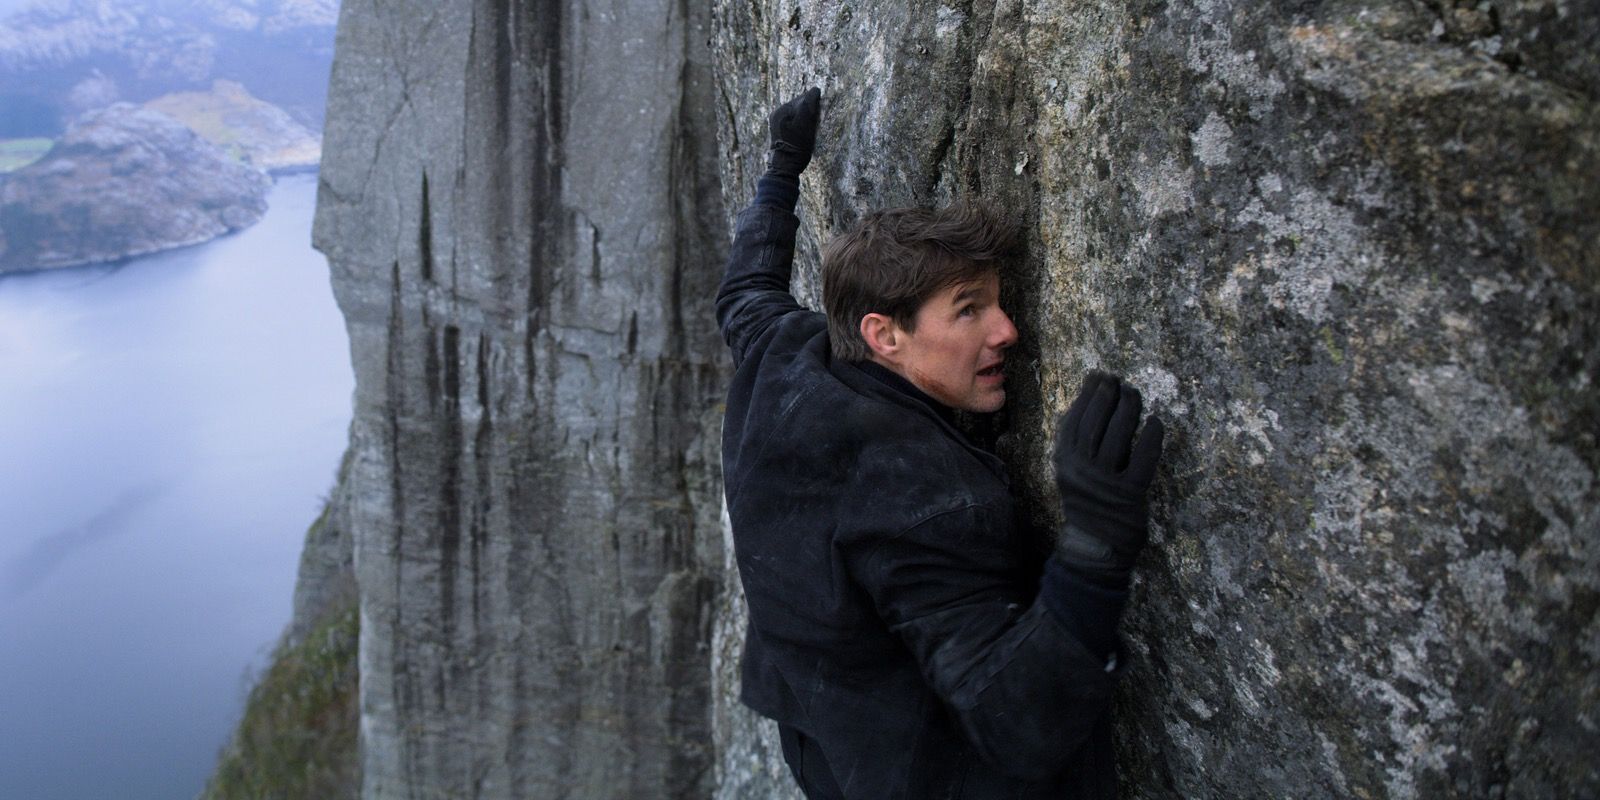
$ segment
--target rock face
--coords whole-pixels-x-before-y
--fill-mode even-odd
[[[331,89],[315,240],[331,261],[335,292],[348,321],[357,382],[351,451],[333,527],[351,533],[361,611],[363,794],[368,797],[696,797],[711,788],[708,626],[720,571],[716,429],[725,362],[710,306],[727,237],[718,193],[704,7],[667,1],[613,5],[573,1],[439,3],[345,3]]]
[[[145,103],[146,107],[166,114],[187,125],[209,141],[243,160],[272,173],[314,170],[320,161],[320,137],[296,122],[280,108],[255,98],[239,82],[216,80],[210,91],[170,93]]]
[[[1125,625],[1133,662],[1117,708],[1125,788],[1136,797],[1568,797],[1600,794],[1594,751],[1600,743],[1600,486],[1596,486],[1600,312],[1600,113],[1600,12],[1576,3],[1350,3],[812,2],[796,4],[718,2],[715,64],[723,94],[728,201],[750,194],[764,110],[808,84],[824,87],[824,151],[803,183],[803,235],[809,251],[867,208],[980,196],[1013,211],[1028,231],[1029,255],[1005,293],[1024,335],[1002,449],[1042,515],[1052,508],[1046,464],[1049,425],[1090,367],[1129,375],[1168,422],[1169,450],[1155,490],[1154,532]]]
[[[201,242],[255,223],[265,212],[270,179],[261,171],[240,163],[167,115],[126,104],[119,104],[86,115],[73,125],[43,159],[7,175],[0,187],[0,272],[52,268],[115,260]]]
[[[1023,333],[999,443],[1035,516],[1049,518],[1048,431],[1088,368],[1116,370],[1142,388],[1169,425],[1169,449],[1154,494],[1153,533],[1125,623],[1131,663],[1117,710],[1125,795],[1141,797],[1579,797],[1600,795],[1600,574],[1599,397],[1600,249],[1600,11],[1566,2],[1187,3],[982,0],[946,5],[918,0],[713,3],[708,19],[678,3],[477,2],[344,5],[316,230],[350,326],[358,383],[351,461],[333,513],[352,538],[360,594],[364,793],[369,797],[792,797],[769,732],[733,701],[741,606],[719,537],[716,435],[725,365],[709,308],[728,220],[751,197],[770,107],[810,84],[824,87],[822,150],[803,183],[799,295],[815,301],[817,246],[869,208],[979,196],[1015,214],[1030,244],[1004,295]]]

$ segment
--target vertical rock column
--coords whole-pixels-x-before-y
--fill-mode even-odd
[[[689,797],[709,792],[708,609],[720,563],[716,425],[725,364],[710,307],[726,239],[717,190],[708,72],[702,58],[704,13],[674,0],[625,4],[556,0],[445,3],[349,1],[343,5],[331,88],[315,240],[332,262],[334,287],[350,329],[357,382],[351,452],[338,523],[352,534],[361,608],[363,794],[368,797]]]

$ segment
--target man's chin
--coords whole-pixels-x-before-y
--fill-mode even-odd
[[[1000,390],[995,393],[980,398],[965,410],[975,413],[993,413],[998,411],[1005,405],[1006,397],[1004,390]]]

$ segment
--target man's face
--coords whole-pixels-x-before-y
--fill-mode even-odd
[[[900,331],[904,342],[896,361],[897,371],[924,392],[949,407],[972,412],[988,413],[999,410],[1005,403],[1003,364],[1005,350],[1015,343],[1018,332],[999,304],[999,276],[993,271],[977,281],[949,286],[926,301],[917,311],[914,332]]]

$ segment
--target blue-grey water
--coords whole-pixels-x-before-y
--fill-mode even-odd
[[[199,246],[134,260],[123,265],[0,277],[0,797],[22,800],[166,800],[195,796],[242,709],[248,670],[259,669],[288,619],[302,535],[330,489],[346,438],[353,384],[346,333],[331,294],[325,260],[309,244],[315,176],[280,177],[264,220],[246,231]]]

